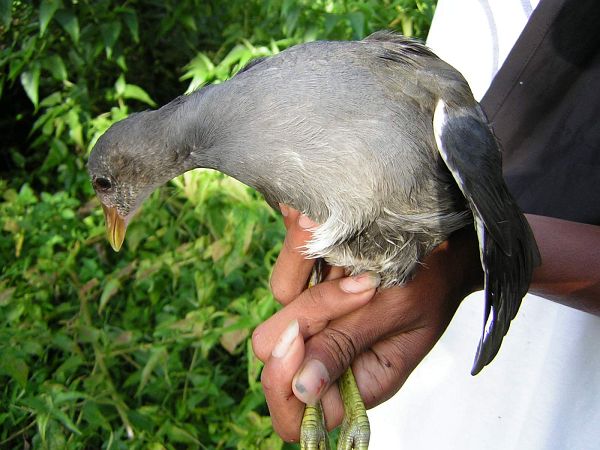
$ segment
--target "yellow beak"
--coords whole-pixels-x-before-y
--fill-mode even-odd
[[[105,217],[107,234],[108,240],[114,250],[118,252],[120,249],[124,240],[127,226],[125,219],[119,215],[114,207],[110,208],[102,204]]]

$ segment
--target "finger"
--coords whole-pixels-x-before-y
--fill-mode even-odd
[[[304,354],[304,347],[302,338],[299,332],[299,326],[297,321],[291,321],[278,339],[271,355],[265,364],[261,376],[261,381],[274,429],[283,439],[289,442],[298,441],[299,437],[300,424],[304,413],[305,404],[295,397],[291,388],[293,376],[301,364]],[[344,409],[337,386],[333,384],[323,396],[322,403],[327,426],[329,430],[339,426],[344,416]]]
[[[398,334],[375,344],[372,349],[359,355],[353,363],[353,370],[359,390],[367,408],[372,408],[392,397],[401,387],[422,358],[426,355],[437,340],[437,333],[430,333],[428,329],[422,328]],[[298,437],[298,430],[303,408],[299,409],[296,403],[284,400],[289,393],[290,384],[288,378],[293,367],[290,367],[281,383],[282,388],[280,397],[275,397],[271,391],[267,396],[271,402],[270,410],[276,431],[288,441],[296,441]],[[321,399],[327,428],[331,430],[342,423],[344,415],[344,409],[339,390],[336,384],[332,384],[330,388],[325,391]],[[288,369],[273,365],[270,359],[268,364],[273,373],[263,373],[263,382],[269,377],[280,377],[280,371]],[[297,361],[293,361],[293,366],[296,367]],[[282,365],[288,361],[281,361]]]
[[[282,214],[283,221],[286,229],[289,229],[290,225],[295,222],[300,214],[300,212],[295,209],[290,207],[290,206],[283,203],[279,203],[279,207]]]
[[[286,227],[288,231],[285,238],[282,249],[273,269],[270,282],[272,292],[277,301],[284,305],[290,302],[294,299],[306,288],[310,274],[315,263],[314,259],[306,258],[302,251],[307,242],[312,238],[312,230],[319,225],[312,221],[306,216],[300,214],[293,209],[289,209],[285,219]]]
[[[291,380],[302,361],[304,354],[303,339],[299,332],[298,321],[292,321],[282,333],[273,349],[272,353],[266,362],[261,375],[261,381],[275,431],[286,441],[297,441],[304,408],[304,404],[295,397],[291,389]]]
[[[367,408],[372,408],[392,397],[401,387],[417,365],[430,350],[437,340],[436,334],[426,329],[417,329],[391,337],[376,343],[372,349],[359,355],[353,363],[353,370],[359,390]],[[281,401],[277,404],[278,408],[272,407],[270,411],[278,433],[291,441],[296,441],[301,414],[294,403]],[[344,416],[344,408],[337,384],[333,383],[324,393],[321,398],[327,429],[334,429],[342,423]],[[291,368],[286,374],[283,391],[285,395],[289,395],[289,383],[288,378]]]
[[[333,280],[341,278],[345,276],[345,272],[344,268],[335,266],[328,266],[328,271],[326,276],[323,280]]]
[[[417,328],[388,338],[374,344],[371,349],[361,354],[352,364],[354,375],[362,398],[367,408],[372,408],[389,399],[399,390],[419,363],[431,349],[439,337],[425,328]]]
[[[306,342],[305,359],[301,368],[294,380],[294,391],[300,400],[307,402],[315,402],[332,382],[336,380],[357,356],[373,346],[376,342],[403,331],[409,331],[418,326],[418,316],[412,317],[410,311],[403,311],[403,305],[398,300],[398,293],[390,290],[379,291],[377,296],[363,307],[335,320],[331,321],[325,328],[314,335]]]
[[[355,377],[359,391],[367,409],[372,408],[389,399],[402,387],[408,377],[422,359],[430,350],[437,340],[438,336],[426,329],[420,328],[408,332],[404,332],[378,342],[370,349],[356,357],[352,364],[353,373]],[[342,423],[344,416],[344,408],[337,383],[332,383],[330,387],[326,389],[321,398],[327,429],[332,430]],[[298,397],[294,384],[292,383],[294,394]]]
[[[302,292],[295,301],[289,304],[255,329],[252,338],[253,349],[257,357],[264,362],[269,356],[279,336],[290,321],[299,319],[301,333],[305,338],[313,335],[324,329],[331,320],[341,317],[360,308],[370,301],[375,293],[380,281],[379,275],[370,272],[358,276],[326,281]]]

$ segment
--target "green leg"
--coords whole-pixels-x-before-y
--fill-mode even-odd
[[[365,407],[360,395],[352,370],[348,368],[339,379],[338,384],[344,407],[345,412],[337,446],[338,450],[367,450],[370,437],[370,427]]]
[[[370,437],[370,427],[365,407],[360,395],[352,370],[348,368],[342,375],[338,381],[345,412],[337,446],[337,450],[367,450]],[[329,450],[329,442],[325,425],[321,402],[320,401],[315,405],[307,405],[304,414],[301,426],[300,441],[301,450]],[[323,260],[317,260],[311,278],[309,285],[313,286],[322,281],[323,269]]]
[[[314,405],[306,405],[306,406],[301,426],[300,441],[301,450],[330,450],[328,435],[325,425],[321,402],[320,401]]]

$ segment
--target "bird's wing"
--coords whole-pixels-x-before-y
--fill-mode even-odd
[[[503,180],[501,169],[501,155],[499,146],[479,106],[468,108],[447,105],[441,99],[437,105],[433,120],[434,133],[439,152],[472,210],[479,243],[481,260],[484,273],[485,305],[483,334],[477,350],[472,374],[476,374],[494,358],[530,284],[533,267],[540,262],[539,252],[529,225],[510,194]]]

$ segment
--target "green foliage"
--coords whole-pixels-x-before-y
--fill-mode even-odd
[[[3,137],[0,155],[0,403],[0,448],[205,448],[274,449],[288,447],[272,431],[259,380],[261,365],[252,354],[248,337],[254,327],[277,310],[268,288],[268,276],[281,245],[284,230],[276,214],[253,192],[233,180],[211,171],[195,171],[185,174],[151,196],[129,228],[123,251],[115,255],[105,241],[103,217],[87,178],[85,159],[94,142],[111,124],[134,111],[162,104],[185,91],[225,80],[253,58],[273,54],[293,44],[309,40],[359,38],[384,27],[424,37],[433,12],[434,0],[358,0],[184,1],[45,0],[38,2],[0,0],[0,133]]]
[[[3,185],[0,226],[4,232],[0,250],[5,261],[13,261],[4,268],[0,291],[0,343],[3,404],[11,406],[0,415],[1,441],[13,439],[16,430],[35,436],[41,447],[53,448],[52,442],[71,442],[77,448],[140,448],[152,443],[173,447],[178,443],[210,447],[259,447],[264,442],[278,443],[266,419],[258,376],[260,367],[246,341],[249,331],[276,310],[267,287],[269,270],[280,247],[282,232],[275,215],[260,198],[235,181],[213,172],[195,171],[178,178],[174,187],[154,194],[145,206],[147,212],[133,222],[124,254],[115,254],[105,246],[103,218],[94,201],[83,204],[64,192],[38,195],[26,184],[18,192]]]

